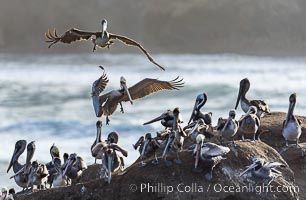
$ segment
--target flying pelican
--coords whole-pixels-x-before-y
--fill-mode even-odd
[[[143,162],[143,159],[152,156],[154,153],[155,160],[152,161],[152,164],[156,165],[160,163],[159,162],[156,155],[156,150],[161,147],[160,146],[159,142],[154,138],[153,139],[151,133],[148,133],[144,136],[146,137],[141,136],[134,146],[133,144],[133,146],[135,150],[139,147],[140,157],[142,161],[141,162],[140,167],[143,167],[147,165],[147,163]]]
[[[212,124],[212,114],[211,112],[207,113],[202,113],[200,110],[205,104],[208,98],[207,94],[205,92],[203,93],[198,94],[196,99],[195,103],[190,119],[188,123],[189,124],[193,121],[197,121],[199,119],[203,119],[205,123],[205,124],[210,125]]]
[[[257,115],[256,116],[257,110],[258,109],[254,106],[250,106],[248,112],[244,115],[243,115],[239,121],[239,128],[242,132],[242,139],[244,142],[244,134],[253,134],[253,141],[257,140],[256,139],[256,134],[258,130],[260,125],[260,121]],[[258,138],[259,140],[261,139],[259,138]]]
[[[257,114],[258,118],[262,117],[264,112],[265,113],[270,114],[270,110],[268,105],[265,101],[261,100],[249,100],[246,98],[246,94],[248,91],[250,87],[250,81],[246,78],[240,81],[240,86],[238,95],[235,107],[236,110],[240,101],[242,110],[246,113],[248,112],[250,106],[255,106],[257,109]]]
[[[180,124],[178,123],[179,119],[180,112],[179,108],[175,108],[173,111],[174,120],[173,121],[173,125],[172,129],[170,133],[166,135],[166,139],[164,143],[164,145],[162,157],[163,158],[166,165],[167,166],[171,166],[172,164],[172,162],[167,160],[166,156],[167,156],[168,153],[176,153],[177,157],[178,158],[174,160],[176,164],[181,164],[182,162],[179,157],[179,152],[182,150],[183,146],[184,138],[186,135],[184,131],[180,128]]]
[[[235,120],[236,112],[235,110],[230,110],[229,112],[229,116],[225,123],[219,123],[223,120],[218,120],[218,125],[217,130],[219,134],[220,138],[221,144],[223,143],[223,138],[227,138],[226,139],[230,138],[232,139],[232,143],[234,143],[234,137],[238,130],[239,124],[237,120]]]
[[[171,128],[173,127],[174,117],[173,110],[168,109],[168,110],[163,113],[159,116],[143,124],[144,125],[150,124],[158,121],[161,121],[161,124],[166,128],[164,129]],[[177,119],[179,124],[183,123],[182,117],[180,113],[179,114],[179,115]]]
[[[59,37],[57,34],[57,32],[55,28],[53,34],[50,32],[50,28],[45,34],[46,40],[47,38],[46,42],[51,43],[48,47],[49,48],[58,42],[69,44],[76,41],[87,40],[91,38],[94,45],[93,49],[93,53],[96,49],[96,45],[97,46],[101,48],[110,47],[114,42],[114,40],[118,40],[126,45],[131,46],[135,46],[139,48],[147,57],[152,63],[158,66],[161,70],[165,70],[165,68],[158,64],[151,56],[144,47],[137,42],[127,37],[107,32],[107,22],[104,18],[101,23],[102,27],[102,31],[100,32],[88,32],[80,30],[73,28],[67,31],[61,36]],[[95,38],[91,37],[95,36]]]
[[[24,140],[18,140],[15,145],[14,153],[13,154],[10,163],[8,167],[7,172],[8,173],[12,166],[15,174],[14,176],[13,176],[16,183],[19,187],[23,188],[23,190],[27,188],[28,176],[23,173],[25,169],[25,163],[23,166],[20,162],[19,164],[19,158],[23,152],[24,152],[27,145],[27,142]],[[29,157],[33,156],[34,153],[35,152],[30,149],[27,149],[27,157]]]
[[[99,96],[101,92],[103,92],[108,83],[108,79],[105,72],[103,67],[101,65],[100,68],[104,71],[101,77],[93,83],[92,88],[92,92],[93,106],[97,117],[101,117],[102,115],[106,116],[106,124],[109,124],[109,120],[108,116],[109,116],[117,109],[117,105],[120,104],[122,114],[123,112],[122,102],[130,101],[132,105],[134,100],[141,98],[164,89],[169,90],[179,90],[180,87],[183,87],[182,79],[179,80],[179,77],[171,81],[160,81],[156,79],[150,79],[148,78],[144,79],[133,86],[127,89],[126,81],[124,77],[121,77],[120,80],[121,89],[111,91],[100,96]]]
[[[80,178],[81,178],[83,171],[87,169],[87,166],[85,162],[82,157],[78,156],[78,155],[74,153],[70,155],[67,161],[62,168],[64,168],[63,176],[67,176],[69,178],[73,180],[76,180],[77,183]]]
[[[252,181],[259,182],[268,183],[267,186],[270,185],[271,182],[277,178],[277,177],[282,176],[281,172],[275,169],[275,168],[280,167],[287,167],[283,164],[278,162],[267,162],[263,159],[254,157],[256,158],[251,159],[253,160],[253,164],[247,167],[248,168],[239,175],[240,176],[244,176],[242,175],[247,174],[247,178],[251,179]]]
[[[212,174],[214,167],[218,164],[224,159],[223,156],[227,154],[230,150],[228,147],[221,146],[213,143],[207,142],[209,143],[204,143],[205,136],[201,134],[199,134],[196,139],[196,145],[194,150],[195,162],[194,168],[193,171],[196,172],[201,172],[202,170],[198,168],[199,160],[200,159],[208,165],[208,171],[205,175],[205,178],[209,181],[213,180],[212,179]]]
[[[288,141],[296,141],[296,147],[299,147],[298,141],[302,131],[302,121],[296,118],[293,114],[296,103],[296,94],[294,93],[295,94],[291,94],[289,98],[289,109],[286,118],[286,120],[284,120],[282,128],[282,134],[286,141],[286,147],[288,147]]]
[[[95,157],[95,163],[96,165],[96,160],[98,159],[102,159],[102,155],[94,155],[92,151],[93,147],[100,142],[102,142],[101,138],[102,122],[103,121],[98,120],[96,123],[97,132],[96,133],[96,138],[94,142],[91,147],[92,156]]]

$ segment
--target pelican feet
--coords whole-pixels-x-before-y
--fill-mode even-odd
[[[159,165],[161,163],[156,159],[151,162],[153,165]]]
[[[141,162],[139,166],[141,168],[148,166],[146,165],[148,164],[142,161]]]

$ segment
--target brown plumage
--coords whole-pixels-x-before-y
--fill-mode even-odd
[[[170,81],[161,81],[157,79],[153,79],[147,78],[137,83],[133,87],[127,88],[126,84],[126,80],[122,76],[120,80],[121,89],[111,91],[100,96],[99,96],[101,92],[103,92],[107,85],[108,81],[105,71],[104,71],[101,77],[93,83],[92,90],[93,105],[96,113],[97,118],[103,115],[108,116],[112,114],[117,108],[118,104],[122,105],[121,106],[121,111],[123,114],[122,102],[130,101],[132,105],[133,100],[142,98],[148,95],[152,94],[161,90],[179,90],[184,84],[183,80],[178,77]],[[108,118],[107,121],[108,124]]]
[[[134,46],[139,48],[147,57],[152,63],[158,66],[161,70],[165,70],[165,68],[158,64],[147,51],[144,47],[137,42],[127,37],[115,34],[110,33],[106,31],[107,27],[107,22],[106,20],[102,20],[102,31],[100,32],[90,32],[84,31],[74,28],[71,29],[67,31],[62,35],[59,37],[55,28],[53,32],[53,35],[49,29],[45,34],[47,44],[48,43],[52,43],[47,47],[49,48],[55,44],[59,42],[69,44],[73,42],[84,40],[88,40],[91,38],[93,43],[94,43],[93,51],[95,51],[97,46],[101,48],[109,47],[113,44],[115,40],[118,40],[124,44],[128,46]],[[95,36],[95,38],[91,37]]]

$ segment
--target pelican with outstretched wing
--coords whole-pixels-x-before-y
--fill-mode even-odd
[[[96,45],[97,46],[101,48],[109,47],[114,44],[114,40],[118,40],[125,44],[125,45],[138,47],[147,57],[152,63],[158,66],[161,70],[165,70],[165,68],[158,64],[147,51],[144,47],[137,42],[127,37],[107,32],[107,22],[104,18],[101,23],[102,27],[102,31],[100,32],[90,32],[84,31],[74,28],[71,29],[65,32],[62,36],[58,36],[55,28],[52,35],[50,28],[45,34],[46,40],[47,38],[46,42],[51,43],[48,47],[50,48],[50,47],[59,42],[69,44],[73,42],[84,40],[88,40],[91,38],[94,45],[93,49],[93,53],[96,49]],[[92,37],[95,36],[95,38]]]
[[[133,86],[127,89],[125,77],[120,77],[120,81],[121,89],[113,90],[100,96],[106,87],[109,80],[108,79],[105,72],[103,67],[101,65],[100,68],[103,69],[103,73],[101,77],[94,82],[92,86],[92,92],[93,106],[97,117],[101,117],[102,115],[106,116],[106,124],[109,124],[109,118],[107,117],[114,113],[117,108],[117,105],[120,104],[121,108],[121,112],[124,113],[122,105],[122,102],[130,101],[131,104],[133,104],[133,100],[139,99],[151,94],[157,92],[161,90],[180,90],[178,89],[184,86],[183,80],[178,77],[173,80],[169,81],[161,81],[157,79],[153,79],[147,78],[137,83]]]

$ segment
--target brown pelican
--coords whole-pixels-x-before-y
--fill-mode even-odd
[[[98,159],[102,159],[102,155],[94,155],[92,150],[94,146],[100,142],[102,142],[101,138],[102,122],[103,121],[98,120],[96,123],[97,132],[96,133],[96,138],[94,142],[91,147],[92,156],[95,157],[95,163],[96,165],[96,160]]]
[[[25,150],[27,143],[25,140],[20,140],[16,142],[14,152],[11,159],[10,163],[8,167],[7,172],[8,173],[12,166],[15,174],[14,176],[13,176],[16,183],[19,187],[23,188],[23,190],[27,188],[28,176],[23,173],[25,168],[25,165],[22,165],[18,160],[21,155]],[[27,149],[27,158],[29,155],[29,157],[33,156],[34,152],[29,149]]]
[[[258,130],[260,125],[260,121],[256,114],[257,112],[257,108],[254,106],[250,106],[248,112],[244,115],[243,115],[239,121],[239,128],[242,132],[242,139],[244,142],[244,134],[253,134],[253,141],[257,140],[256,139],[256,134]],[[259,140],[261,139],[259,138],[258,138]]]
[[[194,168],[193,171],[196,172],[200,172],[203,170],[198,168],[199,160],[200,159],[205,163],[206,168],[207,166],[207,173],[205,174],[205,178],[209,181],[213,180],[212,179],[212,174],[214,167],[218,164],[224,159],[223,156],[227,154],[230,150],[228,147],[221,146],[213,143],[207,142],[209,143],[204,143],[204,141],[205,137],[203,135],[199,134],[196,139],[196,145],[194,150],[195,162]]]
[[[183,146],[184,138],[186,135],[186,134],[182,129],[180,126],[179,122],[179,118],[180,112],[179,108],[175,108],[173,111],[174,120],[173,121],[173,125],[172,129],[170,133],[166,135],[166,139],[164,143],[164,145],[162,157],[163,158],[166,165],[167,166],[171,166],[172,164],[172,162],[167,160],[166,157],[169,152],[172,153],[176,153],[177,157],[178,158],[174,160],[176,164],[181,164],[182,162],[179,157],[179,152],[182,150]]]
[[[298,143],[302,130],[302,121],[296,118],[293,114],[296,102],[296,94],[294,93],[295,94],[291,94],[289,98],[289,109],[286,118],[286,120],[284,120],[282,130],[282,134],[286,141],[286,146],[288,146],[288,141],[296,141],[296,147],[299,147]]]
[[[96,37],[92,39],[93,45],[94,43],[93,52],[96,50],[96,46],[103,48],[111,46],[114,42],[116,40],[118,40],[126,45],[131,46],[135,46],[139,48],[147,57],[152,63],[158,66],[161,70],[165,70],[164,67],[163,67],[156,62],[147,51],[147,50],[142,47],[139,43],[127,37],[119,35],[114,34],[107,32],[107,22],[104,18],[101,23],[102,27],[102,31],[100,32],[88,32],[80,30],[73,28],[65,32],[62,36],[58,37],[56,29],[55,28],[53,34],[52,34],[49,29],[48,31],[49,32],[45,33],[46,40],[47,38],[46,42],[51,43],[48,47],[50,48],[53,45],[58,42],[66,43],[69,44],[76,41],[87,40],[94,36]]]
[[[123,112],[122,102],[130,101],[131,104],[133,104],[133,100],[139,99],[151,94],[165,89],[168,90],[179,90],[180,87],[183,87],[182,79],[179,80],[179,77],[171,81],[160,81],[156,79],[151,79],[147,78],[139,82],[133,86],[127,89],[126,81],[124,77],[121,77],[120,80],[121,89],[111,91],[100,96],[99,96],[101,92],[103,92],[108,82],[106,74],[103,67],[101,65],[100,68],[103,69],[103,75],[97,80],[93,83],[92,88],[92,92],[93,106],[97,117],[101,117],[102,115],[106,116],[106,124],[110,123],[109,122],[108,116],[112,114],[117,108],[117,105],[120,104],[122,114]]]
[[[174,119],[173,110],[168,109],[168,110],[163,113],[159,116],[143,124],[144,125],[150,124],[158,121],[161,121],[161,124],[166,128],[164,129],[170,128],[174,127],[173,126]],[[180,113],[179,114],[179,115],[177,119],[179,124],[183,123],[182,117]]]
[[[77,183],[80,178],[81,178],[83,171],[87,169],[87,166],[82,157],[78,156],[76,156],[78,155],[74,153],[70,155],[67,161],[64,165],[63,167],[64,169],[63,176],[67,176],[69,178],[73,180],[76,180]]]
[[[193,121],[197,121],[199,119],[203,119],[205,123],[205,124],[210,125],[212,124],[212,114],[211,112],[207,113],[202,113],[200,110],[205,104],[208,98],[207,94],[205,92],[200,94],[199,94],[196,99],[195,103],[190,119],[188,123],[189,124]]]
[[[217,130],[220,137],[220,141],[222,145],[223,143],[223,138],[227,139],[228,141],[229,137],[232,141],[233,144],[234,142],[234,137],[238,130],[239,125],[237,120],[235,120],[236,112],[235,110],[230,110],[229,112],[229,116],[225,123],[221,123],[222,120],[218,120],[218,123]]]
[[[115,143],[104,143],[102,142],[97,144],[94,148],[97,151],[102,148],[103,153],[104,151],[104,156],[102,160],[101,177],[105,179],[108,183],[110,183],[112,175],[112,173],[117,173],[115,172],[123,171],[124,167],[124,161],[122,157],[118,155],[116,151],[120,151],[126,158],[128,156],[128,152]]]
[[[33,187],[34,185],[38,187],[36,188],[39,190],[47,188],[46,187],[47,181],[47,177],[49,174],[46,165],[42,164],[40,164],[36,161],[33,161],[31,165],[30,171],[28,175],[28,187]]]
[[[196,138],[199,133],[200,134],[204,135],[205,137],[206,138],[210,140],[211,138],[216,136],[217,135],[214,130],[214,128],[211,124],[207,125],[204,120],[203,118],[200,118],[195,121],[192,122],[183,128],[184,132],[185,130],[194,142],[196,141]],[[192,144],[192,148],[193,150],[193,146]]]
[[[72,184],[71,183],[70,179],[63,175],[62,167],[60,158],[56,157],[53,160],[54,165],[56,170],[56,173],[54,173],[51,175],[49,176],[52,176],[52,184],[55,188],[58,187],[66,186],[70,184]]]
[[[275,168],[280,167],[287,167],[283,164],[278,162],[267,162],[263,159],[259,158],[254,157],[256,158],[253,158],[253,164],[247,167],[248,168],[239,175],[240,176],[244,176],[242,175],[246,174],[247,178],[255,182],[255,183],[259,182],[260,183],[264,183],[268,185],[266,186],[270,185],[271,182],[277,178],[277,177],[282,176],[281,172],[275,169]]]
[[[265,101],[261,100],[249,100],[246,98],[246,94],[248,91],[250,87],[250,81],[246,78],[240,81],[240,86],[238,95],[235,107],[236,110],[240,101],[242,110],[246,113],[248,112],[250,106],[255,106],[257,109],[257,115],[259,119],[263,114],[263,113],[267,113],[270,114],[270,110],[268,105]]]
[[[144,136],[146,137],[141,136],[134,146],[133,144],[133,146],[135,150],[139,147],[140,157],[142,161],[141,162],[140,167],[143,167],[147,165],[147,163],[143,162],[143,159],[146,158],[151,157],[154,153],[155,160],[152,161],[152,164],[156,165],[160,163],[159,162],[156,155],[156,150],[161,147],[160,146],[159,142],[154,138],[153,139],[151,133],[148,133]]]

